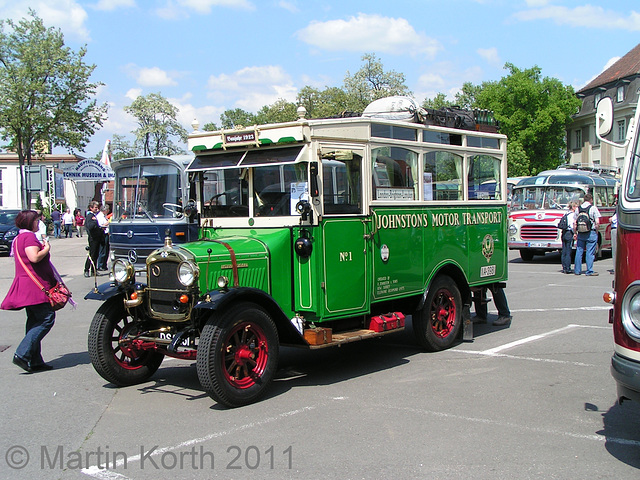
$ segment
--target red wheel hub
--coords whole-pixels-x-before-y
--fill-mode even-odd
[[[246,321],[232,328],[224,343],[224,355],[222,356],[223,370],[226,379],[233,387],[243,389],[248,388],[256,384],[265,372],[268,358],[268,349],[266,336],[263,330],[257,325]]]
[[[444,289],[438,291],[434,297],[431,307],[431,327],[436,336],[440,338],[446,338],[454,330],[456,315],[456,306],[454,298],[448,290]]]

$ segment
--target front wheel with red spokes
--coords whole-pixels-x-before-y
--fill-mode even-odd
[[[98,309],[89,328],[88,343],[88,350],[92,364],[97,372],[106,380],[117,386],[128,386],[143,382],[156,372],[163,360],[164,355],[153,350],[142,350],[137,348],[135,343],[126,341],[137,327],[133,319],[125,309],[120,295],[109,299]]]
[[[419,344],[430,351],[437,351],[447,349],[454,344],[462,323],[462,304],[460,292],[454,280],[444,274],[434,279],[429,288],[426,300],[422,308],[413,315],[413,325],[416,338]]]
[[[198,346],[197,361],[198,376],[203,387],[214,400],[229,407],[236,407],[252,403],[262,396],[269,385],[277,368],[279,350],[277,329],[268,314],[257,305],[250,303],[241,303],[225,311],[214,313],[203,328]]]

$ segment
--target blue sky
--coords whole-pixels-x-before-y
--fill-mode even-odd
[[[139,95],[159,92],[179,109],[179,120],[190,132],[192,120],[219,123],[219,114],[227,109],[240,108],[252,112],[280,98],[294,101],[298,91],[307,84],[319,88],[342,85],[345,74],[360,69],[362,54],[374,52],[387,70],[402,72],[418,103],[443,91],[452,99],[464,82],[479,83],[498,79],[505,75],[504,65],[507,61],[522,69],[539,66],[543,76],[554,77],[578,89],[640,42],[640,6],[637,1],[567,0],[397,0],[389,1],[325,0],[0,0],[0,18],[25,18],[30,7],[49,25],[62,29],[66,44],[76,51],[85,44],[88,50],[85,61],[97,65],[92,80],[103,82],[96,100],[109,104],[109,118],[82,155],[92,157],[102,150],[105,140],[118,133],[132,140],[136,120],[122,110]]]

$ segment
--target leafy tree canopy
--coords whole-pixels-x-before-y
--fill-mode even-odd
[[[21,167],[49,150],[50,146],[64,147],[71,151],[83,149],[97,129],[101,127],[106,117],[107,105],[98,105],[93,97],[101,83],[88,81],[96,66],[84,63],[86,47],[74,52],[65,46],[63,35],[59,29],[46,28],[34,11],[30,9],[28,18],[23,18],[17,23],[11,20],[0,20],[0,135],[17,153]],[[29,205],[24,191],[22,201],[24,209]]]
[[[124,108],[126,112],[134,116],[137,120],[139,127],[133,132],[136,137],[136,144],[142,151],[144,155],[171,155],[183,153],[186,151],[176,144],[173,139],[186,143],[188,134],[185,128],[180,125],[177,120],[178,109],[159,93],[152,93],[145,96],[140,96],[134,100],[132,104]]]
[[[555,168],[566,160],[566,128],[572,121],[571,117],[578,109],[580,102],[571,86],[565,86],[558,79],[546,77],[542,78],[540,67],[521,70],[509,62],[504,66],[511,73],[496,82],[484,82],[481,89],[476,92],[477,107],[492,110],[500,124],[501,132],[507,135],[510,142],[519,143],[529,160],[529,174],[536,174],[543,170]]]
[[[347,97],[347,109],[354,112],[362,112],[366,107],[371,102],[381,98],[398,95],[410,96],[413,94],[405,84],[405,75],[394,71],[385,71],[381,61],[376,56],[373,52],[363,55],[362,60],[364,64],[359,70],[352,75],[347,71],[344,81],[343,89]]]

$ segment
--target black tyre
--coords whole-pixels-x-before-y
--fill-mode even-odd
[[[414,332],[419,345],[430,351],[439,351],[451,347],[455,342],[462,323],[462,304],[461,295],[455,282],[449,277],[445,275],[440,275],[431,283],[424,306],[414,314],[413,321]]]
[[[136,327],[124,307],[122,297],[118,296],[107,300],[97,311],[90,326],[88,340],[88,349],[91,361],[95,369],[104,379],[117,386],[127,386],[137,384],[146,380],[156,372],[162,362],[164,355],[154,351],[136,349],[134,344],[124,345],[119,341]]]
[[[215,312],[205,325],[200,336],[197,355],[197,373],[202,386],[216,402],[229,407],[236,407],[249,404],[260,398],[266,391],[277,369],[279,350],[279,342],[277,330],[273,321],[263,309],[252,303],[241,303],[221,312]]]
[[[532,261],[534,256],[533,252],[529,250],[521,249],[520,251],[519,249],[520,256],[523,261],[528,262]]]

